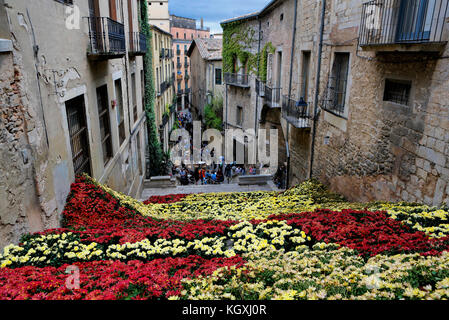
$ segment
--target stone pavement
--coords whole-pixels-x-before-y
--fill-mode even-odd
[[[261,185],[241,186],[236,183],[227,184],[227,183],[212,185],[192,185],[184,186],[178,185],[177,187],[169,188],[158,188],[144,189],[142,193],[141,200],[145,200],[154,195],[159,196],[159,195],[176,194],[208,193],[227,192],[237,192],[260,191],[280,191],[274,184],[272,181],[269,181],[267,185]]]

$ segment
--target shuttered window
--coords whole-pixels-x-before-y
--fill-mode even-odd
[[[103,154],[103,161],[105,165],[107,164],[112,157],[112,143],[110,125],[109,107],[108,98],[107,86],[105,84],[104,86],[97,88],[97,100],[98,110],[100,129],[100,136]]]

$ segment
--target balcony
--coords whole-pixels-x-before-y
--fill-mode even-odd
[[[185,62],[184,65],[185,68],[188,68],[189,67],[189,63],[187,62]]]
[[[284,95],[282,101],[282,115],[285,120],[295,127],[298,128],[308,129],[311,128],[312,119],[309,106],[312,104],[302,101],[304,100],[297,101],[291,97]]]
[[[125,29],[124,25],[113,20],[107,17],[87,17],[89,32],[89,42],[88,57],[92,60],[104,60],[120,58],[124,57],[126,54],[126,50]]]
[[[183,80],[183,75],[181,74],[177,74],[176,77],[177,80],[179,81]]]
[[[145,35],[139,32],[130,32],[129,41],[130,46],[129,53],[132,56],[138,56],[145,55],[147,50],[147,46],[146,37]]]
[[[189,74],[187,73],[185,73],[184,78],[185,80],[189,80],[190,78]]]
[[[257,79],[256,80],[256,91],[259,97],[262,97],[264,104],[265,104],[271,108],[280,108],[281,106],[280,104],[282,88],[273,88],[265,83]]]
[[[227,85],[230,85],[244,88],[248,88],[250,87],[249,82],[249,76],[246,74],[238,74],[228,73],[224,73],[224,80]]]
[[[443,33],[445,21],[447,13],[449,0],[373,0],[363,4],[359,38],[359,44],[364,50],[385,51],[407,51],[414,52],[418,51],[437,52],[442,50],[447,41],[443,40]]]
[[[182,68],[182,64],[178,62],[177,65],[177,69],[181,69]]]

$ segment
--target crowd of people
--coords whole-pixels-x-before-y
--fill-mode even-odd
[[[236,162],[226,164],[221,156],[219,164],[214,163],[211,165],[207,165],[203,162],[196,165],[191,165],[187,166],[183,164],[180,166],[173,166],[172,171],[172,175],[177,177],[182,185],[200,185],[231,183],[237,176],[264,174],[264,167],[257,167],[253,165],[247,169],[242,165],[237,165]],[[186,129],[190,134],[190,141],[185,141],[186,145],[185,147],[188,151],[192,145],[195,152],[195,146],[193,146],[192,136],[193,125],[192,120],[192,115],[189,110],[178,112],[178,122],[180,127]],[[278,188],[281,189],[285,188],[286,181],[286,169],[285,165],[281,165],[277,170],[273,177],[273,181]],[[210,155],[211,159],[214,157],[215,149],[209,150],[208,147],[208,143],[203,142],[199,151],[201,155]],[[181,136],[179,140],[178,142],[181,142]]]

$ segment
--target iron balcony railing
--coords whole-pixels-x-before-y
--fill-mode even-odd
[[[182,64],[178,62],[177,64],[177,68],[180,69],[182,68]]]
[[[189,63],[187,62],[185,62],[184,65],[185,68],[188,68],[189,67]]]
[[[92,57],[109,59],[123,57],[126,53],[125,29],[124,25],[107,17],[86,17],[88,22],[89,34],[89,46],[88,55]]]
[[[256,91],[258,95],[258,96],[262,97],[264,101],[268,106],[272,108],[276,108],[280,107],[280,104],[282,88],[274,88],[268,85],[264,82],[259,80],[260,79],[256,79]]]
[[[445,21],[447,15],[449,0],[373,0],[363,4],[359,38],[359,46],[401,44],[426,43],[437,43],[444,42],[442,38]]]
[[[145,34],[138,32],[130,32],[129,38],[130,48],[129,50],[130,54],[139,55],[143,55],[146,53],[147,49],[147,45],[146,38]]]
[[[285,120],[297,128],[311,128],[312,117],[310,112],[311,108],[310,109],[311,104],[306,102],[301,99],[297,100],[292,97],[287,96],[283,94],[282,101],[282,115]]]
[[[249,76],[246,74],[238,74],[228,73],[224,73],[224,79],[226,84],[231,85],[243,87],[249,87]]]

